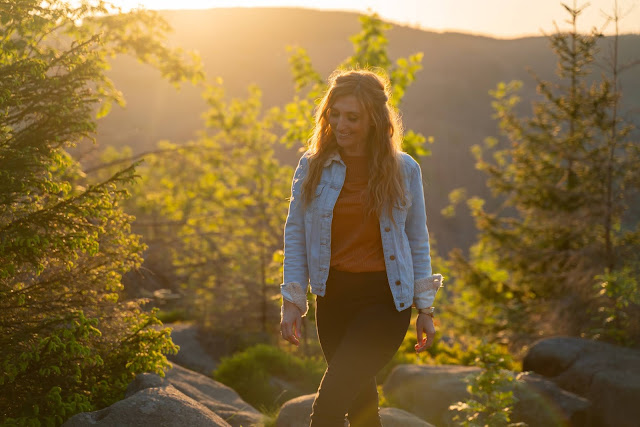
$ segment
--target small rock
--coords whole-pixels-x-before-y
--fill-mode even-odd
[[[276,423],[276,427],[308,427],[310,422],[310,416],[312,409],[313,402],[317,394],[310,394],[292,399],[287,402],[281,407]],[[380,413],[382,424],[386,427],[434,427],[431,425],[410,413],[400,409],[394,408],[381,408]],[[347,422],[344,427],[349,427]]]

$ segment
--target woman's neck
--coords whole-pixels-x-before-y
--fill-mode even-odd
[[[359,150],[348,150],[344,148],[341,147],[338,149],[341,156],[354,157],[363,157],[367,156],[367,154],[365,149]]]

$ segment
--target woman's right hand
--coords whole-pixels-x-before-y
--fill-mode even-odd
[[[283,299],[282,313],[281,318],[281,333],[283,338],[295,345],[299,345],[299,341],[301,334],[302,314],[299,308],[293,303],[287,300]]]

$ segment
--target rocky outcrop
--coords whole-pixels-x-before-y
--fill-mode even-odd
[[[620,347],[604,343],[569,337],[556,337],[539,341],[530,349],[523,362],[523,369],[536,372],[550,379],[560,387],[588,399],[592,404],[588,417],[591,426],[602,426],[629,427],[638,425],[640,418],[640,351]]]
[[[447,425],[451,419],[448,407],[459,401],[464,401],[470,397],[466,389],[465,377],[480,372],[480,368],[450,365],[429,366],[423,365],[398,365],[390,374],[383,387],[385,395],[395,406],[406,410],[435,425]],[[553,383],[535,374],[522,375],[514,385],[514,396],[518,399],[512,414],[513,421],[524,421],[531,427],[539,427],[570,425],[583,426],[590,403],[586,400],[561,389]]]
[[[640,351],[574,338],[554,338],[540,341],[533,346],[525,358],[523,366],[526,371],[511,386],[517,400],[512,413],[512,421],[523,421],[531,427],[564,426],[596,427],[605,426],[625,427],[637,426],[640,413]],[[153,374],[139,374],[129,386],[124,399],[100,411],[78,414],[67,421],[64,426],[69,427],[93,425],[157,427],[182,425],[239,427],[260,425],[263,421],[263,415],[242,400],[234,390],[199,373],[175,365],[163,378]],[[452,415],[448,409],[451,404],[469,399],[466,378],[480,372],[480,368],[454,365],[399,365],[392,371],[383,387],[385,397],[398,408],[382,408],[380,412],[384,425],[390,427],[403,427],[439,425],[450,425]],[[290,400],[283,405],[276,422],[277,427],[307,427],[315,393]]]
[[[100,411],[78,414],[68,420],[63,426],[70,427],[94,425],[99,426],[147,427],[192,426],[221,426],[228,427],[251,426],[258,424],[262,421],[262,416],[258,411],[242,400],[234,390],[201,374],[186,369],[175,364],[162,379],[158,375],[146,373],[138,375],[128,388],[124,399]]]
[[[315,398],[315,394],[310,394],[292,399],[287,402],[281,407],[276,423],[276,427],[309,427],[310,415],[312,409],[312,405]],[[384,427],[432,427],[432,425],[419,418],[412,414],[400,409],[394,408],[380,408],[380,414]]]
[[[204,406],[180,392],[170,385],[165,385],[160,387],[151,387],[137,392],[127,398],[99,411],[78,414],[69,419],[63,426],[72,427],[100,426],[105,427],[179,427],[187,425],[193,426],[230,427],[230,424]]]

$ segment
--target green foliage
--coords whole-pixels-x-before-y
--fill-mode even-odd
[[[398,108],[408,88],[415,79],[416,74],[422,69],[423,53],[416,53],[406,58],[398,58],[394,65],[388,55],[387,48],[388,40],[385,34],[392,26],[383,22],[376,13],[369,16],[360,16],[361,32],[350,38],[354,48],[354,54],[341,63],[338,68],[346,69],[363,68],[388,76],[391,82],[392,96],[390,100],[393,107]],[[288,48],[291,53],[289,60],[293,77],[296,93],[293,101],[286,105],[280,116],[280,120],[285,132],[281,140],[289,147],[299,144],[306,145],[314,125],[314,110],[316,103],[325,93],[327,86],[320,74],[313,67],[309,56],[303,48]],[[431,153],[425,146],[425,142],[433,143],[433,137],[426,138],[422,135],[411,130],[404,132],[403,149],[416,159],[420,156],[427,156]]]
[[[520,364],[514,361],[511,355],[506,347],[498,344],[484,345],[484,347],[478,338],[468,338],[461,342],[459,341],[448,343],[441,340],[435,342],[428,352],[431,358],[426,361],[430,364],[441,365],[447,364],[452,365],[477,366],[479,358],[487,356],[483,353],[491,352],[491,357],[502,360],[503,367],[512,371],[519,370]]]
[[[240,394],[243,399],[252,405],[267,411],[277,407],[289,399],[305,394],[315,392],[319,384],[326,366],[320,358],[300,358],[273,346],[260,344],[223,359],[214,373],[215,379],[231,387]],[[278,387],[277,383],[285,383],[285,388]]]
[[[227,99],[221,81],[212,84],[204,85],[204,97],[209,107],[204,115],[205,125],[197,140],[182,145],[165,141],[159,143],[157,153],[147,156],[145,163],[138,168],[141,183],[126,209],[137,217],[138,231],[145,236],[145,242],[159,250],[162,259],[169,259],[173,280],[181,285],[179,291],[184,297],[180,309],[185,310],[207,328],[219,331],[232,330],[271,332],[277,324],[279,311],[274,299],[279,293],[280,276],[276,259],[282,240],[282,224],[285,220],[292,168],[281,166],[275,156],[277,139],[273,132],[275,124],[272,111],[263,111],[260,90],[254,86],[249,87],[247,99]],[[130,152],[118,153],[111,150],[104,153],[103,161],[107,164],[130,156]]]
[[[450,218],[454,217],[456,213],[455,209],[458,204],[467,198],[466,189],[464,188],[458,188],[451,191],[448,197],[450,204],[441,210],[441,214],[445,217]]]
[[[505,141],[489,137],[483,146],[474,146],[472,151],[477,161],[477,167],[488,175],[488,185],[501,205],[496,212],[487,212],[481,199],[471,198],[468,204],[479,231],[479,241],[471,248],[469,260],[459,251],[453,252],[451,260],[455,294],[460,296],[456,307],[460,320],[475,334],[513,340],[527,340],[549,333],[578,335],[588,333],[591,321],[588,308],[600,304],[593,296],[594,278],[609,270],[615,275],[638,262],[640,251],[640,223],[630,215],[629,207],[639,194],[640,186],[636,171],[640,156],[637,143],[630,139],[632,127],[623,123],[617,113],[620,94],[616,79],[620,66],[614,61],[609,73],[594,81],[594,58],[600,33],[581,34],[576,31],[576,22],[583,9],[567,8],[574,28],[566,32],[559,31],[549,37],[551,47],[558,58],[558,84],[536,79],[542,99],[534,103],[531,117],[520,117],[516,112],[520,82],[500,83],[492,93],[495,114]],[[626,317],[637,311],[637,306],[627,305],[623,310]],[[626,330],[628,336],[638,336],[638,330]],[[461,200],[455,192],[452,196],[453,205]]]
[[[629,266],[620,271],[608,272],[596,277],[597,282],[594,286],[598,296],[597,302],[598,306],[593,316],[593,327],[590,332],[591,337],[595,339],[603,339],[623,345],[633,345],[629,331],[639,330],[638,319],[631,316],[629,308],[633,305],[640,306],[640,291],[638,281],[638,271]]]
[[[467,427],[482,427],[527,426],[523,423],[511,423],[511,412],[517,400],[513,395],[512,384],[516,378],[506,369],[513,363],[504,354],[491,345],[484,343],[478,347],[478,355],[474,361],[474,365],[483,369],[477,374],[472,374],[466,380],[467,384],[467,390],[471,397],[463,402],[458,402],[450,406],[449,410],[453,413],[452,418],[456,425]]]
[[[106,114],[110,102],[122,103],[122,97],[105,75],[108,57],[117,53],[134,53],[143,61],[157,65],[172,82],[198,76],[197,67],[186,66],[178,53],[163,46],[164,23],[155,15],[142,12],[96,17],[112,11],[105,2],[84,2],[78,6],[53,0],[44,8],[39,1],[8,1],[2,4],[0,75],[0,367],[0,424],[58,425],[75,412],[98,409],[119,399],[135,374],[144,370],[161,374],[168,365],[164,354],[177,350],[154,314],[140,313],[140,302],[119,302],[122,274],[140,265],[143,243],[129,231],[132,218],[119,207],[129,194],[125,187],[135,179],[133,165],[97,181],[90,181],[65,149],[93,135],[96,115]]]

